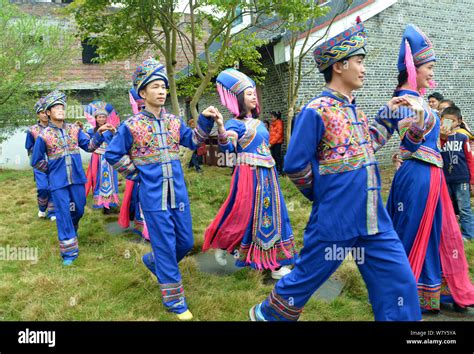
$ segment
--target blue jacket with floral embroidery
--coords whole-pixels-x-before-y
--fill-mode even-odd
[[[59,128],[51,123],[40,134],[36,140],[33,151],[31,165],[35,168],[48,174],[49,186],[52,191],[65,187],[72,184],[85,184],[87,180],[82,165],[82,161],[79,148],[88,152],[92,152],[101,145],[104,139],[100,133],[96,133],[91,137],[83,131],[78,125],[74,124],[64,123],[63,128]],[[44,157],[47,156],[47,161]]]
[[[381,186],[379,170],[375,158],[375,149],[381,147],[372,140],[373,133],[366,116],[356,105],[354,101],[350,102],[346,97],[327,87],[320,95],[307,104],[298,116],[284,162],[284,170],[304,195],[313,202],[313,208],[307,227],[307,231],[316,233],[321,240],[340,241],[359,236],[370,235],[393,230],[393,225],[383,203],[380,192]]]
[[[139,197],[142,210],[149,211],[167,210],[168,204],[172,209],[184,207],[189,204],[189,200],[179,157],[179,144],[194,150],[205,141],[214,124],[213,120],[200,115],[197,126],[194,130],[188,127],[181,118],[165,112],[160,117],[156,117],[150,112],[144,110],[123,122],[107,148],[104,156],[112,166],[128,179],[140,181],[140,190]]]

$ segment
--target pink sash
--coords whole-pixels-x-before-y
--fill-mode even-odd
[[[440,258],[444,276],[451,294],[457,304],[464,307],[474,304],[474,287],[470,281],[468,265],[465,257],[464,246],[460,229],[454,211],[442,170],[442,169],[431,165],[430,172],[430,190],[425,209],[414,243],[408,258],[416,280],[418,281],[424,262],[429,239],[431,232],[435,212],[439,198],[441,197],[442,211],[442,224],[440,248]]]
[[[456,218],[445,180],[442,176],[441,197],[443,216],[441,235],[440,253],[443,272],[445,278],[452,296],[457,304],[464,307],[474,304],[474,288],[469,276],[469,268],[465,256],[464,245],[461,232]]]
[[[252,213],[252,208],[255,190],[254,185],[254,177],[251,167],[247,165],[242,165],[237,167],[232,179],[230,192],[226,200],[220,209],[215,219],[205,231],[205,238],[203,248],[204,252],[211,248],[216,248],[225,249],[229,252],[234,251],[239,246],[247,228],[249,226]],[[222,220],[234,193],[236,193],[235,199],[230,212],[222,223]],[[218,230],[221,221],[222,224]],[[236,180],[238,174],[238,182]],[[235,187],[238,190],[234,191]]]
[[[130,223],[130,218],[129,212],[132,195],[132,193],[134,185],[134,181],[128,180],[126,180],[124,195],[118,219],[118,223],[121,228],[128,228]]]
[[[87,178],[87,182],[85,186],[86,196],[87,197],[90,191],[94,189],[96,185],[97,181],[97,175],[99,160],[99,155],[95,153],[92,153],[91,160],[86,173]]]

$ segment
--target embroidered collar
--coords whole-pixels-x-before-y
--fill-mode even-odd
[[[149,118],[160,120],[164,118],[163,116],[167,113],[165,108],[163,107],[161,107],[160,114],[160,116],[158,117],[154,115],[154,114],[149,111],[148,111],[144,108],[139,112]]]
[[[420,93],[416,91],[408,89],[404,89],[400,88],[394,91],[396,96],[409,95],[420,97]]]
[[[354,96],[350,97],[348,97],[342,93],[328,87],[329,86],[324,86],[324,88],[322,94],[323,95],[329,96],[345,104],[356,104]]]
[[[140,113],[148,117],[149,118],[160,120],[164,118],[163,117],[164,113],[165,113],[163,107],[160,112],[160,113],[159,117],[155,116],[154,114],[149,111],[148,111],[145,109],[143,109]]]
[[[66,122],[63,123],[63,127],[61,128],[60,128],[50,121],[49,125],[47,125],[53,128],[60,129],[64,129],[66,125]]]

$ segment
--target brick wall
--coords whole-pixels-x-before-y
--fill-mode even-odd
[[[441,92],[446,98],[453,99],[463,112],[463,116],[470,126],[474,128],[474,45],[468,37],[474,26],[471,20],[474,16],[474,7],[471,0],[440,0],[435,2],[426,0],[402,0],[365,22],[369,37],[366,64],[367,74],[364,87],[356,93],[357,103],[369,117],[374,117],[378,109],[390,99],[397,82],[397,59],[402,34],[406,24],[413,23],[422,29],[433,42],[438,60],[435,69],[435,76],[438,86],[435,90]],[[274,65],[271,58],[273,51],[271,47],[263,51],[263,65],[268,68],[268,74],[261,89],[262,95],[263,119],[269,119],[269,110],[280,110],[286,124],[287,86],[287,64]],[[320,92],[324,82],[322,75],[317,70],[303,79],[299,94],[299,101],[305,103]],[[397,150],[399,143],[396,133],[389,142],[377,155],[381,164],[390,163],[390,155]],[[304,72],[314,67],[312,56],[308,55],[304,60]],[[429,90],[427,95],[433,91]],[[207,97],[203,100],[209,101]]]
[[[474,26],[470,19],[474,18],[474,7],[471,0],[440,0],[435,2],[424,0],[403,0],[396,3],[365,23],[368,33],[368,55],[366,59],[367,76],[364,87],[356,93],[357,103],[369,117],[374,117],[378,109],[389,100],[397,83],[397,61],[400,42],[405,25],[411,23],[416,25],[423,30],[433,43],[437,59],[435,70],[435,79],[439,85],[436,89],[428,91],[427,95],[434,91],[440,92],[447,98],[454,100],[463,112],[463,117],[471,127],[474,123],[474,46],[470,40],[466,38],[466,34],[471,32]],[[312,93],[317,92],[324,83],[322,76],[317,71],[305,80],[300,96],[311,97]],[[377,155],[379,161],[383,164],[390,163],[390,155],[397,150],[399,143],[398,136],[393,136],[387,145]],[[313,65],[311,57],[305,58],[305,69]]]

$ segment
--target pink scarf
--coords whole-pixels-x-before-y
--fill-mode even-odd
[[[251,167],[247,165],[237,167],[232,179],[230,192],[226,200],[219,210],[218,214],[214,220],[206,230],[203,248],[204,252],[211,248],[216,248],[225,249],[229,252],[234,251],[239,246],[250,221],[252,214],[252,207],[254,196],[254,178]],[[235,200],[230,212],[219,228],[219,226],[229,205],[235,188],[237,188]],[[238,182],[236,187],[235,180],[238,173]]]
[[[95,153],[92,153],[91,160],[86,173],[87,178],[87,182],[85,186],[86,196],[87,197],[90,191],[94,189],[96,185],[97,181],[97,174],[99,162],[99,155]]]
[[[440,248],[440,256],[443,273],[453,298],[458,305],[465,307],[474,304],[474,287],[471,282],[469,277],[468,266],[465,256],[464,247],[461,233],[456,218],[445,180],[441,169],[431,165],[430,172],[431,176],[430,181],[430,190],[424,213],[412,248],[408,258],[417,282],[421,273],[425,258],[429,239],[432,227],[434,215],[439,198],[441,197],[442,211],[442,224]]]

